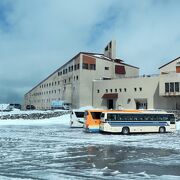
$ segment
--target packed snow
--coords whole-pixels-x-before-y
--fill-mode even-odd
[[[177,122],[177,132],[173,133],[160,134],[158,133],[150,134],[130,135],[126,136],[120,135],[108,135],[85,133],[82,128],[74,129],[69,127],[70,115],[66,114],[58,117],[46,119],[26,120],[21,119],[11,120],[0,120],[0,170],[0,179],[53,179],[123,179],[155,179],[179,179],[180,174],[179,170],[180,162],[180,122]],[[36,111],[26,111],[26,113],[32,113]],[[15,110],[13,113],[17,113],[19,110]]]

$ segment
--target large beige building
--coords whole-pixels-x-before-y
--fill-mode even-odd
[[[71,103],[73,108],[78,108],[84,106],[92,106],[97,108],[112,109],[126,108],[129,109],[141,109],[139,108],[148,109],[180,109],[180,58],[177,58],[160,67],[160,74],[156,75],[149,75],[139,76],[139,68],[125,63],[121,60],[116,58],[116,41],[111,41],[104,50],[104,54],[90,53],[81,52],[65,64],[36,86],[25,95],[25,105],[33,105],[38,109],[50,109],[52,101],[64,100],[67,102]]]
[[[34,105],[38,109],[50,109],[53,101],[63,100],[67,102],[71,103],[73,108],[78,108],[82,106],[89,106],[93,104],[93,80],[98,79],[115,79],[132,76],[139,76],[139,68],[126,64],[121,60],[116,58],[116,41],[112,41],[104,48],[104,54],[92,53],[81,52],[74,57],[44,80],[36,86],[25,95],[25,106],[30,105]]]

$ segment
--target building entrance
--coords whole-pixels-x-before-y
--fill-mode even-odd
[[[107,101],[107,105],[108,109],[114,109],[114,104],[113,99],[108,99]]]

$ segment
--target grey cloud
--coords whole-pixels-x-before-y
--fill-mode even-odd
[[[4,31],[0,30],[0,88],[3,92],[1,101],[12,98],[12,96],[17,97],[22,100],[23,95],[39,82],[66,62],[80,51],[103,52],[103,48],[109,40],[116,39],[118,47],[117,51],[118,57],[122,58],[127,63],[140,67],[143,74],[156,73],[158,72],[157,68],[164,63],[179,55],[180,37],[179,39],[180,26],[178,23],[180,15],[179,9],[180,1],[158,1],[150,0],[146,1],[136,0],[133,1],[129,0],[91,0],[93,1],[83,0],[72,1],[54,0],[33,0],[29,1],[19,0],[5,0],[0,2],[0,8],[4,14],[0,17],[0,21],[4,26]],[[6,31],[6,23],[10,25],[10,31]]]

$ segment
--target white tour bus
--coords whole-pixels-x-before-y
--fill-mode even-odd
[[[176,129],[176,123],[174,114],[172,113],[152,111],[130,112],[121,112],[115,111],[113,112],[103,112],[101,115],[100,132],[119,133],[121,133],[125,135],[131,133],[137,133],[154,132],[158,132],[162,133],[169,132],[174,132]]]
[[[70,127],[72,127],[83,128],[84,124],[84,115],[85,111],[77,110],[72,110],[71,114],[70,115]]]

